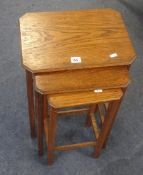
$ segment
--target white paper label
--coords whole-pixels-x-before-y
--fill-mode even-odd
[[[116,53],[112,53],[111,55],[110,53],[110,58],[115,58],[119,55]]]
[[[101,89],[97,89],[93,91],[96,93],[102,93],[104,91]]]
[[[81,63],[81,57],[71,57],[71,63]]]

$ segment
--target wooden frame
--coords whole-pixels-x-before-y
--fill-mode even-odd
[[[19,20],[21,40],[22,56],[22,66],[26,71],[27,87],[28,105],[30,128],[31,137],[33,138],[36,136],[35,127],[34,111],[33,80],[33,75],[43,73],[43,74],[58,71],[72,70],[92,68],[110,67],[130,65],[135,60],[136,54],[129,37],[125,26],[122,17],[119,12],[112,9],[95,9],[54,12],[44,12],[28,13],[22,16]],[[82,58],[82,64],[77,64],[76,66],[70,62],[71,54],[77,52]],[[118,59],[111,59],[109,54],[111,50],[115,50],[119,56]],[[79,31],[84,44],[85,39],[84,47],[80,47],[82,42],[76,40],[77,31],[79,35]],[[58,33],[60,33],[61,41],[61,45],[59,42],[59,35],[57,35],[57,26],[58,28]],[[88,34],[88,26],[90,29],[90,34],[85,36],[85,30]],[[66,21],[62,20],[65,15],[67,16]],[[97,41],[91,36],[95,36],[99,39]],[[106,33],[108,30],[107,37],[101,34]],[[106,22],[106,18],[108,15],[109,23]],[[81,24],[88,25],[85,29]],[[74,28],[74,32],[72,32],[71,23]],[[50,38],[54,38],[55,45],[53,45],[53,40]],[[57,62],[59,57],[62,58],[59,62]],[[91,16],[91,19],[95,19],[89,21],[89,16]],[[50,22],[51,19],[55,21],[55,23]],[[57,53],[55,53],[55,49],[59,49]],[[52,26],[47,29],[46,25]],[[126,47],[124,47],[122,43],[125,43]],[[68,49],[70,45],[70,54]],[[55,29],[51,33],[51,29]],[[84,52],[89,49],[91,51]],[[65,25],[65,28],[61,27]],[[67,58],[70,60],[67,62]],[[40,26],[40,31],[38,29]],[[112,28],[114,30],[109,30]],[[48,37],[41,38],[45,36]],[[70,39],[70,42],[67,41]],[[47,50],[51,50],[50,52]],[[86,63],[85,65],[84,60]]]
[[[33,89],[33,74],[30,72],[26,70],[26,78],[27,92],[28,106],[29,118],[30,128],[31,138],[35,138],[36,137],[36,133],[35,129],[36,131],[35,125],[34,106],[34,96],[33,92],[34,94]]]
[[[109,105],[108,111],[104,121],[103,126],[100,133],[98,138],[97,141],[94,153],[93,152],[93,156],[97,158],[97,156],[98,158],[100,154],[103,146],[104,146],[105,142],[107,142],[107,139],[111,130],[113,124],[118,110],[121,102],[121,100],[116,100],[118,101],[111,102]]]
[[[57,120],[57,116],[58,114],[62,114],[61,117],[64,113],[68,114],[68,111],[60,112],[57,111],[61,108],[56,108],[56,104],[59,104],[59,100],[61,97],[58,99],[55,99],[55,103],[54,105],[54,101],[49,100],[50,110],[50,118],[44,116],[47,116],[47,112],[45,109],[45,114],[43,115],[44,121],[45,135],[46,133],[47,151],[48,163],[49,165],[53,164],[54,160],[54,154],[55,150],[62,151],[90,146],[94,146],[95,148],[95,150],[93,154],[94,157],[98,157],[99,156],[104,145],[107,141],[107,139],[108,137],[114,121],[118,110],[122,99],[120,100],[119,100],[121,96],[116,97],[116,101],[114,97],[113,96],[114,101],[112,101],[109,95],[106,99],[106,95],[105,94],[105,98],[106,100],[108,98],[110,102],[107,111],[105,119],[104,117],[104,122],[102,123],[102,127],[101,129],[98,125],[95,117],[94,114],[97,108],[98,104],[90,105],[88,112],[88,116],[86,121],[86,125],[88,126],[92,126],[93,130],[96,140],[94,141],[89,141],[81,143],[65,145],[56,146],[55,144],[56,130]],[[82,109],[78,110],[78,109],[74,110],[73,109],[73,113],[78,112],[82,113]],[[102,100],[102,96],[98,97],[99,98],[101,102]],[[86,107],[85,109],[84,107],[83,112],[87,111]],[[72,109],[71,111],[70,109],[69,114],[72,114]],[[62,96],[63,100],[67,100],[63,98],[65,96]],[[84,98],[83,105],[86,100]],[[88,96],[89,100],[91,99],[90,95],[89,97]],[[71,107],[73,106],[73,101],[71,102],[72,106]],[[52,105],[53,105],[55,106],[53,107]]]
[[[111,130],[113,124],[118,110],[121,102],[121,100],[115,100],[117,101],[110,102],[107,114],[106,115],[104,123],[103,121],[103,125],[102,129],[99,128],[96,121],[94,114],[95,110],[95,105],[90,107],[89,114],[90,118],[87,119],[88,123],[90,120],[90,123],[93,129],[96,139],[96,141],[89,141],[81,143],[72,144],[57,146],[55,145],[56,129],[56,125],[57,115],[58,113],[56,109],[52,107],[51,108],[49,121],[46,117],[44,120],[44,125],[46,136],[47,145],[48,153],[47,151],[48,163],[50,165],[52,165],[54,161],[54,150],[63,151],[74,149],[92,146],[96,147],[95,148],[95,152],[94,150],[93,156],[97,158],[100,154],[105,142],[107,142],[107,139]]]

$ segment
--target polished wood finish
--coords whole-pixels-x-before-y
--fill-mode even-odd
[[[84,92],[70,93],[60,94],[50,95],[47,99],[51,109],[50,110],[50,115],[49,120],[47,126],[47,122],[44,122],[44,125],[46,137],[48,153],[47,155],[48,157],[48,163],[49,165],[53,164],[54,160],[54,151],[57,150],[66,150],[84,147],[89,146],[95,146],[95,148],[97,144],[97,154],[95,151],[94,156],[100,155],[101,149],[104,143],[106,138],[105,136],[108,136],[110,130],[114,120],[115,116],[115,112],[117,112],[118,106],[114,101],[116,102],[120,100],[123,94],[121,89],[110,89],[108,90],[103,90],[103,92],[97,93],[89,91],[88,92]],[[57,120],[58,110],[62,108],[71,107],[75,107],[81,105],[88,105],[92,104],[89,109],[89,115],[92,127],[96,137],[96,142],[92,141],[93,142],[86,142],[75,144],[56,146],[55,143],[56,130]],[[98,103],[107,102],[105,101],[110,102],[111,100],[112,104],[110,108],[110,105],[108,109],[109,111],[109,116],[105,117],[105,121],[103,124],[103,129],[99,128],[95,118],[94,113],[96,109]],[[43,116],[44,120],[48,120],[48,116]],[[70,112],[71,114],[71,109]]]
[[[87,147],[91,146],[95,146],[96,145],[96,141],[88,141],[90,142],[85,142],[81,143],[73,144],[66,145],[58,146],[55,147],[55,150],[61,151],[65,151],[74,149]]]
[[[35,124],[34,109],[34,102],[33,97],[34,99],[33,92],[33,80],[32,73],[28,71],[26,71],[26,78],[27,92],[28,106],[29,118],[30,128],[31,138],[35,138],[36,137]]]
[[[123,20],[119,12],[112,9],[92,9],[90,10],[75,10],[71,11],[51,12],[39,12],[27,13],[19,19],[20,25],[21,38],[22,52],[22,64],[25,69],[29,70],[34,73],[58,71],[61,70],[66,70],[79,69],[101,67],[113,66],[122,65],[130,65],[136,57],[136,54],[134,50],[130,40]],[[71,57],[76,57],[74,56],[81,57],[81,63],[77,64],[71,64]],[[110,58],[110,54],[114,54],[112,53],[117,53],[117,58]]]
[[[90,110],[87,108],[84,108],[80,109],[76,109],[65,111],[60,111],[56,113],[61,117],[61,116],[65,116],[66,114],[66,117],[68,113],[68,117],[70,115],[76,114],[79,113],[77,114],[81,113],[85,113],[86,111],[86,113]]]
[[[91,116],[91,121],[93,129],[96,139],[98,139],[99,133],[100,133],[100,129],[97,124],[94,114],[90,114]]]
[[[105,116],[104,115],[104,109],[103,109],[105,105],[103,104],[98,104],[98,108],[100,116],[100,117],[102,124],[103,124]]]
[[[99,93],[95,93],[94,91],[80,92],[69,93],[57,94],[49,95],[48,98],[48,104],[58,109],[58,108],[62,108],[74,106],[77,106],[89,104],[94,104],[99,102],[100,100],[100,103],[103,102],[111,101],[116,100],[121,98],[122,94],[122,90],[120,89],[110,89],[108,90],[103,90],[103,92]]]
[[[90,127],[92,125],[91,114],[94,114],[97,108],[97,105],[95,104],[93,105],[91,105],[87,114],[87,118],[85,124],[86,127]]]
[[[93,129],[96,139],[98,139],[99,133],[100,133],[100,129],[97,124],[94,114],[91,114],[91,121]]]
[[[126,67],[108,67],[110,68],[86,69],[80,70],[68,71],[52,73],[45,75],[41,75],[35,76],[35,84],[37,91],[38,91],[45,94],[49,94],[67,92],[82,91],[98,89],[103,88],[101,89],[127,87],[130,81],[128,70]]]
[[[110,107],[109,103],[105,103],[106,105],[106,111],[107,109],[106,115],[109,116],[109,111],[113,116],[114,114],[113,119],[113,120],[110,126],[110,128],[106,136],[103,146],[103,148],[105,148],[107,144],[108,139],[110,132],[111,129],[116,116],[119,109],[121,103],[124,97],[125,93],[127,89],[127,86],[126,88],[122,88],[122,90],[123,94],[121,98],[117,104],[115,102],[115,105],[118,105],[116,111],[115,110],[113,106],[112,109],[109,109],[109,105]]]
[[[57,12],[50,12],[28,13],[19,19],[20,25],[22,53],[22,66],[26,69],[27,89],[28,102],[31,137],[35,137],[35,120],[34,113],[33,90],[33,76],[38,75],[35,79],[36,81],[36,90],[45,95],[43,96],[36,95],[37,100],[35,104],[37,107],[37,121],[38,149],[39,155],[43,155],[43,127],[45,126],[46,139],[48,147],[48,163],[52,165],[54,157],[54,150],[66,150],[91,145],[97,146],[93,156],[97,157],[100,155],[101,149],[106,143],[114,120],[122,100],[117,100],[122,96],[122,92],[113,94],[113,98],[109,98],[110,94],[105,94],[106,99],[102,98],[101,102],[116,100],[110,104],[107,110],[108,114],[104,119],[101,114],[102,128],[100,132],[92,111],[88,112],[87,123],[88,125],[93,127],[93,130],[96,136],[97,142],[90,142],[73,145],[68,145],[55,147],[56,117],[56,111],[53,107],[58,106],[57,108],[66,107],[85,104],[93,104],[98,102],[100,94],[93,93],[93,89],[103,89],[103,93],[105,89],[127,87],[130,79],[128,75],[128,71],[126,67],[130,65],[134,61],[136,54],[133,48],[120,13],[112,9],[93,9],[91,10],[85,10]],[[47,118],[48,113],[47,108],[47,93],[50,104],[53,106],[50,113],[51,116],[48,123],[50,127],[47,128]],[[71,57],[76,56],[81,58],[81,62],[75,64],[71,63]],[[84,91],[80,93],[81,99],[77,97],[78,91]],[[118,54],[112,59],[110,55],[114,53]],[[68,92],[73,95],[72,98],[69,98]],[[71,114],[79,111],[75,110],[68,113]],[[61,93],[65,92],[58,97],[56,93]],[[89,90],[91,91],[90,95],[86,95]],[[64,111],[59,114],[64,116]],[[100,115],[102,112],[99,106]],[[83,110],[78,112],[87,112]],[[46,75],[39,75],[48,73]]]
[[[42,96],[40,95],[42,94],[37,93],[35,97],[35,100],[37,104],[37,134],[38,150],[38,155],[41,156],[43,155],[43,130],[44,132],[43,128],[44,130],[43,117],[43,109],[42,111],[43,107],[43,102],[44,104],[43,100],[44,101]]]
[[[50,117],[48,123],[49,121],[48,130],[48,136],[45,136],[48,138],[48,142],[47,149],[48,150],[47,154],[48,160],[48,164],[51,165],[53,163],[54,159],[55,142],[56,132],[56,122],[57,124],[56,119],[57,121],[56,112],[56,108],[55,110],[52,106],[50,113]]]
[[[46,117],[44,120],[44,128],[45,134],[46,138],[45,136],[46,141],[46,145],[48,145],[49,140],[48,137],[48,133],[49,135],[48,130],[48,119]]]
[[[46,75],[41,75],[35,76],[35,81],[36,91],[38,88],[38,91],[42,93],[47,95],[55,93],[68,92],[81,91],[98,89],[121,87],[125,87],[129,84],[130,80],[128,73],[128,69],[125,67],[116,67],[110,68],[111,67],[104,69],[103,68],[91,69],[82,70],[66,71],[62,72],[50,73]],[[91,126],[90,118],[88,118],[86,124],[87,126]]]
[[[94,153],[93,152],[93,156],[97,158],[100,155],[102,148],[107,140],[108,137],[110,132],[116,116],[118,110],[120,105],[120,100],[117,100],[109,104],[108,113],[107,111],[107,116],[105,118],[105,122],[104,120],[103,126],[100,133],[98,138],[97,141],[97,142]]]

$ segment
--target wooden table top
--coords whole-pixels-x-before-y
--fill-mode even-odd
[[[76,106],[86,105],[100,103],[98,102],[103,103],[111,101],[118,100],[122,97],[123,93],[121,89],[116,89],[118,88],[114,89],[103,90],[103,92],[101,93],[96,93],[92,91],[82,92],[66,93],[58,94],[58,95],[56,94],[48,96],[48,104],[56,108],[62,108]]]
[[[127,31],[120,13],[112,9],[93,9],[89,10],[75,10],[71,11],[51,12],[43,12],[27,13],[20,18],[21,46],[22,44],[22,64],[24,68],[34,73],[47,72],[57,71],[62,70],[67,70],[89,68],[112,66],[123,65],[130,65],[136,57],[136,54],[134,50]],[[73,64],[71,59],[73,59]]]
[[[65,71],[49,73],[44,75],[39,75],[35,76],[35,86],[37,91],[44,94],[51,94],[67,92],[89,91],[90,90],[101,89],[120,88],[127,87],[130,82],[129,72],[127,68],[123,66],[119,66],[121,67],[112,67],[102,68],[88,69],[69,71]]]

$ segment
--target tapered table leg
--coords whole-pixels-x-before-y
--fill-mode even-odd
[[[32,138],[36,137],[35,127],[35,123],[34,110],[34,102],[33,87],[33,80],[32,73],[26,70],[26,78],[27,90],[28,106],[29,116],[30,130],[31,136]]]
[[[42,113],[41,109],[42,107],[42,103],[41,105],[42,99],[40,98],[42,98],[39,93],[35,91],[35,100],[36,108],[36,112],[37,116],[36,114],[37,118],[37,136],[38,150],[38,155],[41,156],[43,155],[43,145],[42,132],[43,134],[42,129]]]
[[[119,108],[121,101],[122,100],[116,100],[118,101],[114,101],[110,103],[108,108],[107,115],[105,118],[105,120],[102,127],[101,131],[97,140],[97,142],[94,153],[93,154],[94,157],[99,157],[100,154],[103,146],[107,140],[108,137],[112,128],[112,126],[116,117],[117,112]]]
[[[122,101],[124,96],[127,89],[128,88],[122,88],[123,94],[122,98],[120,100],[120,105],[121,104]],[[106,147],[108,140],[109,135],[108,135],[105,140],[104,145],[103,143],[103,148],[107,148]],[[117,113],[119,109],[117,109],[117,112],[115,113]],[[120,106],[119,104],[119,108]]]
[[[93,126],[92,125],[90,114],[92,113],[95,113],[97,108],[97,105],[93,105],[89,107],[89,109],[86,120],[85,125],[87,127]]]
[[[52,107],[51,107],[49,120],[48,127],[48,138],[47,153],[48,161],[48,165],[52,165],[54,161],[54,155],[55,145],[56,129],[56,110]]]
[[[37,132],[38,148],[38,152],[39,156],[42,156],[43,154],[43,143],[44,127],[44,119],[47,115],[47,95],[45,95],[39,94],[37,91],[36,95],[37,107]]]

